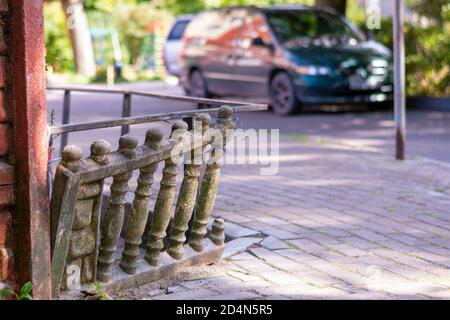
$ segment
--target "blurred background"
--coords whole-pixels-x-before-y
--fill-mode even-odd
[[[45,4],[47,83],[49,88],[57,86],[68,87],[87,86],[93,88],[142,91],[170,95],[186,95],[175,75],[185,28],[193,14],[209,9],[243,5],[268,6],[286,4],[297,4],[331,8],[340,13],[366,33],[368,37],[389,48],[393,49],[393,27],[394,1],[389,0],[135,0],[47,0]],[[425,157],[450,163],[450,43],[450,2],[446,0],[405,0],[404,22],[406,66],[407,147],[408,157]],[[278,117],[272,112],[239,113],[239,125],[248,128],[270,128],[279,129],[280,133],[304,141],[318,136],[391,154],[394,149],[395,137],[393,108],[381,109],[356,108],[350,105],[334,106],[321,105],[288,117]],[[50,123],[55,124],[100,121],[123,117],[124,98],[119,94],[86,93],[73,91],[69,94],[61,89],[46,91]],[[197,104],[168,101],[147,97],[133,96],[129,115],[134,116],[197,109]],[[71,134],[68,142],[87,148],[90,142],[102,136],[116,142],[121,134],[120,127]],[[148,125],[131,126],[131,134],[142,137]],[[59,151],[61,138],[55,140],[55,149]],[[251,97],[250,102],[260,102]]]
[[[348,19],[370,34],[377,41],[392,49],[392,0],[376,0],[381,11],[380,28],[368,29],[368,8],[375,0],[283,0],[155,0],[48,0],[45,4],[45,11],[48,82],[52,84],[75,83],[83,84],[94,83],[118,83],[138,81],[162,80],[167,77],[163,59],[165,42],[168,34],[177,16],[195,13],[205,9],[224,7],[235,5],[253,5],[264,6],[278,4],[299,4],[329,6],[344,14]],[[406,74],[406,88],[408,96],[450,96],[450,5],[447,0],[406,0],[407,10],[405,16]]]

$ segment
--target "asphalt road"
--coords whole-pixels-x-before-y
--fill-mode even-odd
[[[314,110],[301,113],[297,115],[288,117],[279,117],[269,111],[263,112],[242,113],[237,115],[241,128],[262,128],[279,129],[281,134],[294,135],[303,139],[308,139],[313,136],[337,139],[343,142],[372,148],[390,154],[394,155],[394,124],[392,111],[372,111],[334,112],[319,110]],[[411,110],[407,112],[407,141],[406,150],[408,158],[424,157],[442,161],[450,162],[450,112],[426,111]],[[116,95],[76,93],[72,98],[71,122],[84,122],[104,120],[121,117],[122,98]],[[132,104],[132,116],[154,113],[195,109],[195,106],[185,103],[161,101],[142,97],[134,97]],[[96,139],[105,139],[117,146],[117,141],[120,135],[120,128],[105,129],[71,134],[69,138],[69,143],[77,144],[86,150],[86,155],[90,142]],[[179,88],[160,82],[155,83],[142,83],[117,86],[121,89],[146,90],[158,93],[173,94],[183,94]],[[62,92],[48,92],[48,102],[49,114],[53,109],[55,117],[55,123],[61,123],[62,113]],[[137,135],[143,143],[144,132],[150,125],[137,125],[132,127],[131,133]],[[159,126],[168,130],[170,125],[166,123],[159,123],[151,126]],[[54,147],[58,150],[59,138]]]

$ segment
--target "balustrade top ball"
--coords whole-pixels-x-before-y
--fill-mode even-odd
[[[83,152],[81,148],[75,145],[68,145],[63,149],[62,156],[62,160],[65,162],[73,162],[81,160],[82,156],[83,156]]]
[[[146,135],[146,143],[156,143],[160,142],[163,138],[164,136],[161,130],[157,128],[151,128],[147,130]]]
[[[230,118],[232,116],[233,112],[233,108],[225,105],[226,106],[221,106],[218,113],[219,118]]]
[[[136,148],[138,144],[138,140],[136,137],[128,135],[124,135],[126,136],[122,136],[119,141],[119,149],[134,149]]]
[[[207,125],[209,124],[211,120],[211,116],[210,115],[206,113],[201,113],[203,114],[199,114],[196,118],[197,121],[201,121],[203,125]]]
[[[177,121],[175,121],[172,125],[172,131],[179,130],[187,131],[188,129],[188,125],[185,121],[179,120]]]
[[[90,158],[100,165],[107,165],[109,162],[109,158],[108,156],[111,151],[111,145],[108,141],[104,140],[97,140],[91,144],[91,156]]]
[[[111,151],[111,144],[107,141],[102,139],[96,141],[91,144],[91,154],[95,156],[100,156],[109,154]]]

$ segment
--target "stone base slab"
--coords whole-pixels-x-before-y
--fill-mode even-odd
[[[166,252],[162,252],[159,266],[155,267],[148,264],[144,259],[140,258],[138,261],[136,274],[132,275],[125,273],[119,266],[119,260],[116,260],[112,268],[112,281],[107,283],[98,282],[103,289],[108,289],[117,290],[136,287],[155,281],[173,278],[179,272],[184,270],[188,267],[209,264],[213,263],[220,258],[224,250],[224,246],[217,246],[209,239],[205,239],[204,252],[197,252],[187,245],[185,245],[184,257],[180,260],[175,260],[169,256]],[[78,290],[68,290],[62,291],[59,295],[59,299],[79,299],[80,291],[89,289],[90,285],[84,285]]]

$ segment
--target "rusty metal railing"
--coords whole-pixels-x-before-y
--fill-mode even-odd
[[[53,146],[54,137],[61,135],[61,154],[68,141],[68,133],[73,132],[112,127],[121,127],[121,136],[128,134],[130,125],[161,121],[182,119],[186,121],[191,129],[191,121],[192,117],[199,113],[199,110],[192,110],[179,112],[163,113],[132,117],[132,96],[139,96],[163,100],[182,102],[200,104],[211,106],[220,106],[225,105],[232,106],[234,112],[242,112],[267,110],[267,105],[247,102],[200,98],[162,94],[153,93],[141,91],[77,87],[71,87],[51,86],[46,89],[50,91],[62,91],[64,92],[62,125],[53,126],[49,127],[50,141],[50,146]],[[70,124],[71,107],[71,100],[72,92],[76,92],[123,95],[122,112],[122,119],[107,120],[95,122]],[[200,112],[212,114],[217,113],[218,108],[205,109]]]

